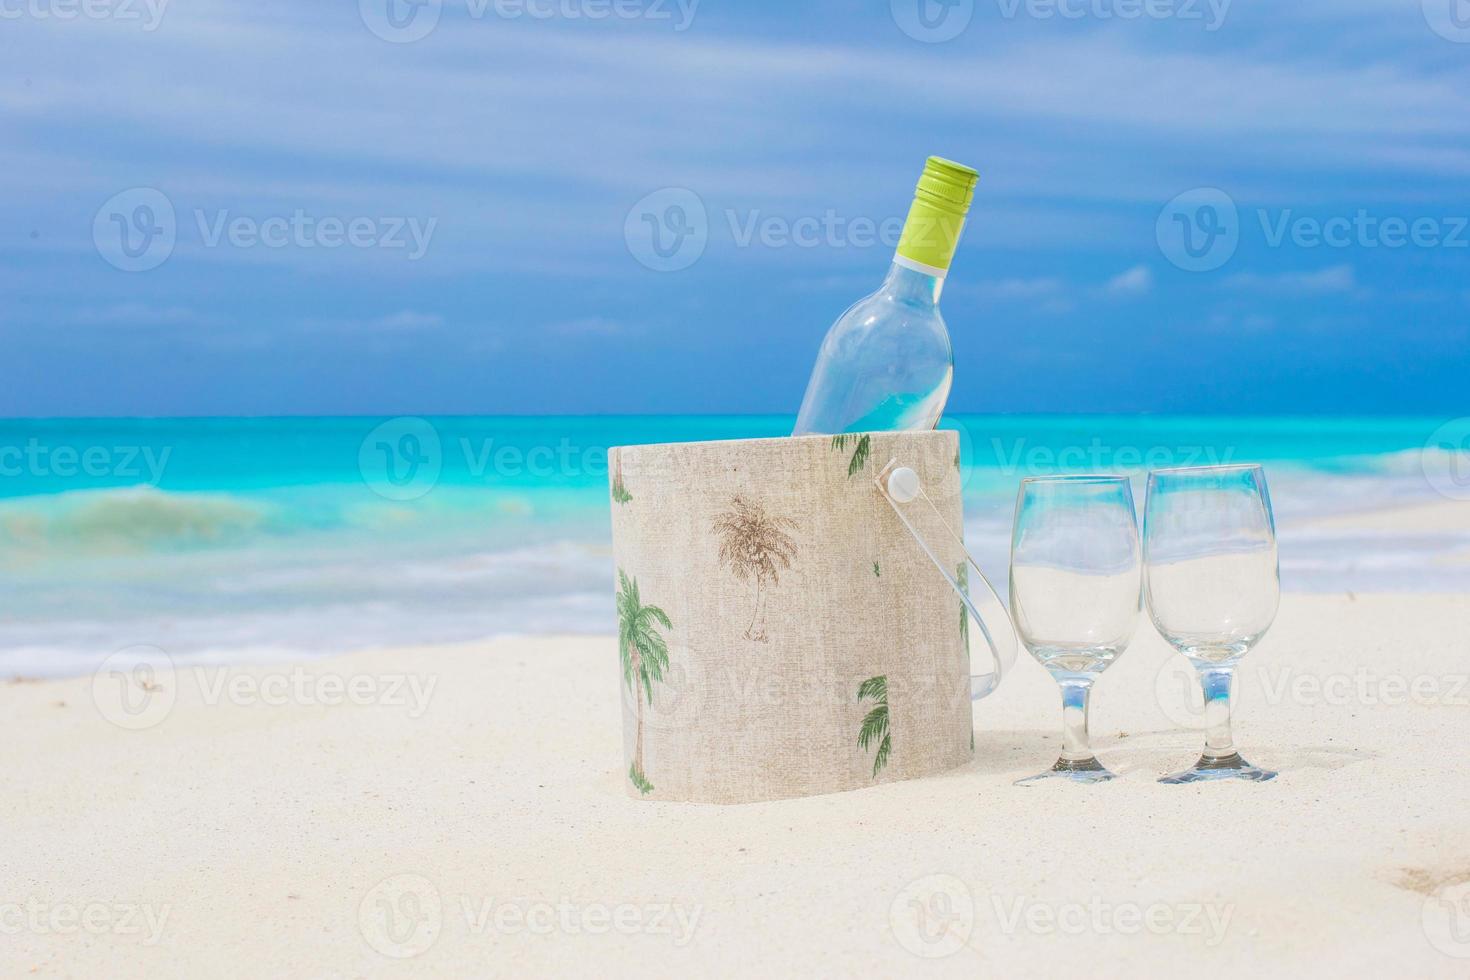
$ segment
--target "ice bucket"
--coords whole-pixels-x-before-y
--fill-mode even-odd
[[[956,433],[932,431],[629,446],[610,449],[609,464],[624,751],[621,779],[630,794],[640,799],[736,803],[843,791],[938,773],[966,764],[973,755],[972,698],[993,690],[1009,652],[991,647],[998,604],[988,590],[985,616],[965,594],[982,579],[961,545],[962,497]],[[971,647],[992,672],[971,679]]]

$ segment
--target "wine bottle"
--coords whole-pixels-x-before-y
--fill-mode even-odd
[[[800,409],[794,434],[933,429],[939,421],[951,387],[953,368],[952,348],[937,302],[979,177],[976,170],[942,158],[930,157],[920,178],[889,273],[877,291],[857,302],[839,317],[826,334]]]

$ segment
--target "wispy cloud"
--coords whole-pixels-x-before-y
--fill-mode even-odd
[[[1020,277],[986,280],[963,286],[960,291],[964,296],[975,296],[985,302],[1019,304],[1046,315],[1061,315],[1074,311],[1076,304],[1069,294],[1069,287],[1062,279],[1054,277]]]
[[[1108,281],[1103,288],[1106,293],[1117,296],[1138,296],[1146,294],[1152,290],[1154,282],[1153,272],[1145,265],[1137,265],[1119,274]]]
[[[323,329],[357,331],[389,332],[430,330],[442,326],[445,321],[442,315],[406,309],[384,315],[362,318],[303,318],[299,322],[305,329]]]
[[[1353,269],[1350,265],[1343,264],[1312,272],[1297,272],[1272,274],[1242,273],[1231,276],[1225,281],[1228,286],[1297,295],[1319,295],[1339,293],[1352,293],[1358,288]]]
[[[1274,317],[1258,313],[1239,315],[1221,312],[1211,316],[1208,321],[1209,326],[1215,330],[1248,333],[1257,333],[1269,330],[1277,324]]]
[[[1052,297],[1059,295],[1064,289],[1064,281],[1055,277],[1038,277],[1034,278],[1014,278],[983,280],[965,288],[967,292],[971,292],[987,298],[1005,300],[1030,299]]]
[[[1002,303],[1021,303],[1046,314],[1064,314],[1076,310],[1078,296],[1141,297],[1151,292],[1154,284],[1153,272],[1146,265],[1137,265],[1117,274],[1100,285],[1071,282],[1055,276],[1033,277],[1018,277],[984,280],[977,283],[960,285],[959,290],[966,296],[975,296],[987,301]]]
[[[621,321],[603,316],[590,316],[554,322],[544,328],[546,332],[566,337],[609,337],[625,335],[631,332],[631,328]]]
[[[127,302],[101,307],[88,307],[52,315],[48,319],[86,326],[152,327],[217,327],[228,321],[222,317],[182,306],[158,306],[146,303]]]

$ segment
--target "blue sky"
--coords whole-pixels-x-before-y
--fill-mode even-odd
[[[819,340],[833,317],[880,279],[924,156],[939,153],[975,166],[983,176],[943,302],[957,356],[952,409],[971,411],[1464,414],[1470,338],[1470,0],[949,0],[869,0],[796,4],[740,0],[334,0],[89,0],[0,0],[0,161],[4,166],[0,323],[10,361],[0,415],[80,415],[717,412],[794,412]],[[672,200],[696,244],[667,262],[651,251],[647,219],[670,228]]]

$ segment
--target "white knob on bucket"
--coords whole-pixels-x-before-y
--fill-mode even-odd
[[[919,476],[913,469],[906,467],[900,467],[893,470],[889,475],[887,481],[887,489],[889,496],[899,503],[904,504],[910,503],[919,497],[921,486]]]

